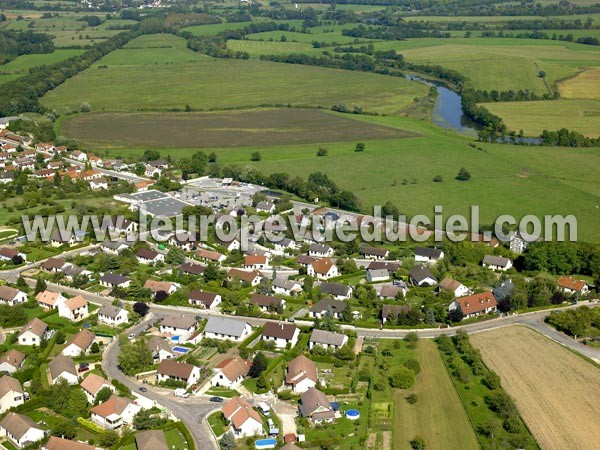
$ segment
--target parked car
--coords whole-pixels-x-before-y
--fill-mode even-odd
[[[80,365],[77,372],[82,373],[89,370],[89,366],[82,366]]]
[[[130,333],[129,335],[129,339],[134,339],[136,337],[136,333]]]
[[[223,402],[223,398],[215,396],[211,397],[210,396],[210,401],[212,402],[216,402],[220,403]]]
[[[143,392],[147,392],[148,390],[147,388],[142,386],[143,387],[139,387],[139,391]]]

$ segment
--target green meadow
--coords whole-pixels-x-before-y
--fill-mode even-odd
[[[364,212],[390,199],[405,214],[433,214],[434,205],[443,205],[444,217],[454,214],[468,214],[471,205],[480,205],[481,224],[491,224],[500,214],[511,214],[518,218],[528,214],[540,216],[547,214],[573,214],[578,218],[580,240],[600,241],[600,230],[597,226],[600,215],[600,180],[597,175],[597,169],[600,165],[600,153],[594,148],[568,148],[515,146],[496,144],[476,144],[481,149],[470,147],[470,140],[440,129],[424,121],[398,117],[380,117],[348,116],[358,120],[395,127],[423,135],[398,139],[365,139],[366,149],[363,153],[356,153],[352,142],[225,148],[209,148],[217,154],[219,164],[238,164],[242,166],[253,166],[265,173],[282,172],[305,178],[310,172],[321,171],[326,173],[342,188],[352,190],[361,199]],[[105,148],[105,154],[115,157],[140,157],[146,148]],[[160,153],[177,159],[187,157],[197,149],[189,148],[162,148]],[[472,174],[470,182],[461,182],[454,179],[462,166]],[[317,157],[316,153],[319,146],[328,148],[328,157]],[[258,162],[250,162],[250,155],[258,150],[263,158]],[[442,175],[443,182],[432,182],[437,175]]]
[[[158,64],[150,70],[144,66],[109,66],[104,68],[104,57],[93,67],[70,79],[43,97],[42,102],[45,106],[59,110],[78,109],[82,102],[88,102],[94,111],[123,111],[183,109],[186,104],[197,110],[222,109],[281,104],[320,106],[327,108],[344,101],[348,106],[358,104],[366,110],[387,113],[394,113],[409,105],[414,98],[427,95],[427,89],[424,85],[396,77],[307,66],[248,60],[207,60],[184,64]],[[108,62],[115,57],[111,54],[106,57]],[[156,59],[148,58],[150,64]]]

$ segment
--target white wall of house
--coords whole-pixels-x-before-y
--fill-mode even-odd
[[[11,408],[24,404],[24,397],[23,393],[18,392],[11,390],[4,395],[0,400],[0,413],[3,413],[7,411]]]

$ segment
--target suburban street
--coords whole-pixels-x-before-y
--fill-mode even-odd
[[[174,416],[185,424],[195,441],[196,448],[200,450],[206,449],[210,450],[218,448],[208,424],[204,419],[211,412],[219,408],[222,404],[209,402],[208,397],[190,397],[186,399],[174,397],[172,390],[156,388],[148,384],[143,384],[123,374],[118,367],[119,342],[116,338],[105,350],[103,354],[102,366],[109,379],[117,379],[133,391],[154,401],[172,412]],[[130,328],[126,333],[139,333],[144,330],[146,326],[161,318],[156,316],[152,316]],[[141,393],[138,389],[143,386],[147,388],[147,392]]]

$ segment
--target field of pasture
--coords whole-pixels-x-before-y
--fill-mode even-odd
[[[567,98],[593,98],[600,101],[600,68],[591,69],[585,70],[574,76],[559,83],[559,91],[562,97]]]
[[[586,99],[562,99],[557,100],[522,102],[500,102],[483,104],[486,108],[503,119],[509,129],[517,131],[523,129],[525,136],[539,136],[544,129],[553,131],[563,128],[577,131],[589,137],[600,138],[600,100]]]
[[[368,117],[350,115],[351,119],[392,127],[415,133],[422,136],[397,139],[365,139],[366,151],[358,153],[354,151],[354,142],[321,142],[312,144],[274,145],[235,147],[210,148],[217,154],[219,163],[253,166],[265,173],[283,172],[304,178],[311,172],[320,171],[327,173],[341,188],[353,190],[362,202],[363,210],[367,211],[374,205],[380,205],[391,199],[402,212],[409,215],[431,213],[435,205],[442,205],[445,218],[452,214],[469,214],[470,205],[479,205],[482,224],[489,224],[501,214],[512,214],[518,219],[527,214],[573,214],[577,217],[579,240],[596,242],[600,240],[600,230],[597,226],[598,216],[596,205],[600,205],[600,181],[597,176],[597,168],[600,164],[600,155],[596,148],[574,148],[514,146],[497,144],[477,144],[480,149],[469,146],[470,140],[440,129],[424,121],[398,117]],[[105,151],[113,157],[141,157],[146,146],[122,146]],[[188,157],[196,149],[191,147],[176,148],[158,147],[163,156],[171,155],[174,159]],[[465,183],[454,179],[462,166],[468,169],[472,176],[471,181]],[[317,149],[321,146],[328,148],[328,157],[316,157]],[[253,151],[260,151],[262,158],[259,162],[249,161]],[[442,175],[443,182],[432,182],[437,175]]]
[[[548,450],[572,448],[591,450],[597,448],[597,437],[600,433],[600,425],[597,419],[600,414],[600,369],[538,333],[523,326],[512,326],[474,335],[470,338],[474,346],[480,349],[484,360],[489,367],[500,375],[504,387],[513,398],[523,419],[542,448]]]
[[[143,66],[109,66],[103,69],[104,57],[97,65],[68,80],[41,99],[45,106],[63,111],[67,108],[77,109],[82,102],[88,102],[94,111],[130,111],[182,109],[187,105],[197,110],[212,110],[280,104],[285,105],[330,107],[342,101],[350,106],[358,104],[366,110],[384,113],[395,113],[411,103],[414,98],[427,95],[427,88],[421,84],[396,77],[307,66],[282,64],[264,61],[242,60],[208,60],[185,64],[158,64],[150,70]],[[108,61],[113,58],[112,54],[107,56]]]

